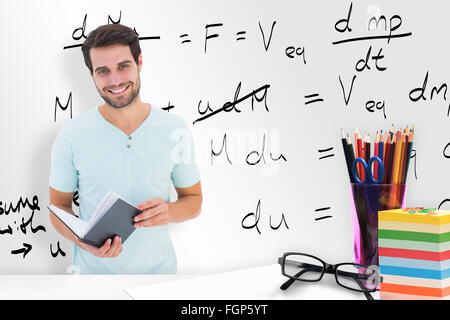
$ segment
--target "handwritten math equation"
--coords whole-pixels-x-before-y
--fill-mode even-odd
[[[333,50],[337,51],[346,46],[357,46],[363,49],[364,55],[358,56],[346,56],[345,59],[352,59],[353,67],[348,73],[334,74],[336,91],[342,94],[340,104],[343,109],[358,107],[351,99],[357,90],[365,85],[362,83],[375,74],[385,75],[391,67],[388,62],[386,47],[394,42],[409,41],[413,38],[412,30],[405,29],[404,20],[400,14],[386,16],[376,11],[364,24],[354,24],[356,2],[350,2],[331,28],[335,37],[331,42]],[[251,88],[241,81],[236,81],[236,88],[225,101],[216,101],[209,96],[195,97],[191,107],[195,115],[192,125],[200,126],[207,121],[225,117],[238,117],[243,113],[262,112],[268,114],[276,107],[270,99],[274,87],[262,79],[259,84]],[[230,154],[230,135],[226,132],[219,138],[211,138],[208,150],[210,165],[215,166],[225,164],[231,166],[237,163],[244,163],[249,166],[267,166],[271,163],[282,165],[288,163],[289,153],[278,148],[276,152],[270,149],[264,133],[258,148],[249,148],[239,153]],[[143,34],[142,30],[134,30],[141,41],[159,42],[164,41],[174,41],[180,45],[180,50],[186,46],[197,46],[202,54],[211,54],[211,48],[218,41],[229,41],[230,27],[219,21],[199,26],[198,31],[203,33],[202,40],[195,44],[190,33],[182,32],[174,39],[167,39],[162,35]],[[416,86],[403,93],[411,103],[430,103],[436,100],[446,103],[443,115],[450,118],[450,104],[447,104],[447,83],[434,83],[430,71],[426,70],[418,81]],[[289,230],[289,213],[263,213],[260,198],[254,209],[249,208],[244,214],[240,226],[246,230],[251,229],[261,236],[261,224],[267,224],[271,230]],[[374,93],[364,98],[364,103],[358,106],[367,112],[367,116],[383,120],[389,119],[391,106],[389,97],[384,97],[378,93]],[[278,36],[280,23],[275,20],[269,22],[255,21],[251,35],[258,37],[260,45],[259,49],[265,51],[274,50],[271,45],[274,38]],[[306,66],[308,61],[307,53],[311,45],[297,42],[282,44],[279,56],[296,62],[301,66]],[[88,34],[88,13],[80,19],[80,24],[75,26],[67,45],[62,48],[68,50],[81,47]],[[63,96],[59,95],[55,98],[53,122],[57,122],[58,113],[69,113],[72,119],[73,92],[69,92]],[[319,107],[328,102],[327,93],[309,89],[300,102],[304,108]],[[319,161],[318,166],[330,161],[336,161],[334,145],[322,145],[316,148],[315,160]],[[311,216],[314,221],[325,221],[333,218],[332,207],[329,203],[315,209]],[[248,30],[237,29],[233,39],[237,44],[249,39]],[[122,23],[122,10],[117,17],[108,16],[107,22],[113,24]],[[443,147],[442,156],[450,160],[450,141]],[[416,167],[417,150],[412,150],[411,159],[414,163],[414,177],[418,179]],[[169,101],[163,109],[169,112],[176,108],[176,103]],[[440,206],[450,200],[446,199],[441,202]],[[336,137],[333,141],[340,142]]]
[[[39,199],[35,194],[31,201],[27,198],[20,197],[17,202],[10,202],[0,201],[0,237],[10,237],[16,234],[24,235],[31,234],[47,233],[47,228],[40,224],[34,222],[35,215],[40,213]],[[33,244],[27,242],[17,243],[17,247],[11,249],[9,254],[19,256],[25,259],[31,252],[33,248]],[[62,249],[59,240],[56,244],[50,243],[49,246],[49,253],[51,257],[55,258],[59,255],[64,257],[66,254]],[[7,219],[9,223],[6,222]]]

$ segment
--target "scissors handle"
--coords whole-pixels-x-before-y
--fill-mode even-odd
[[[352,173],[357,183],[366,183],[379,184],[383,181],[385,171],[383,163],[381,159],[377,156],[374,156],[369,159],[368,163],[362,158],[359,157],[355,159],[352,165]],[[365,178],[362,182],[359,178],[357,170],[357,165],[358,161],[363,167],[363,169],[365,173]],[[373,161],[374,161],[378,162],[379,166],[378,167],[378,178],[379,179],[375,180],[372,174],[372,167]]]
[[[362,164],[363,168],[364,171],[368,171],[365,169],[367,168],[367,164],[363,158],[357,157],[359,158],[355,158],[352,165],[352,172],[353,176],[357,183],[364,183],[367,178],[366,176],[364,181],[362,181],[360,180],[357,168],[357,163],[359,162]]]
[[[369,176],[371,183],[378,184],[382,183],[384,177],[385,169],[382,160],[377,156],[373,156],[369,159],[367,171],[371,174]],[[371,170],[373,161],[379,162],[378,163],[378,176],[376,181],[371,173],[373,172]]]

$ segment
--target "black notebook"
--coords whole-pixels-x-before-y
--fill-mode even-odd
[[[89,221],[85,221],[53,205],[48,206],[48,209],[74,233],[80,241],[96,247],[101,247],[107,239],[112,238],[117,235],[120,236],[123,244],[135,229],[133,217],[143,212],[121,198],[111,190],[100,203]]]

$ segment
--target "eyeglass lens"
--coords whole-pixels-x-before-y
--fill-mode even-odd
[[[336,279],[339,284],[347,288],[357,290],[363,290],[372,291],[377,288],[378,280],[378,275],[377,271],[373,268],[369,267],[356,265],[352,264],[342,264],[337,267],[336,272]]]
[[[323,273],[324,266],[322,262],[315,258],[304,255],[296,254],[290,254],[285,257],[284,268],[285,274],[290,277],[301,280],[312,281],[316,281],[320,279]]]

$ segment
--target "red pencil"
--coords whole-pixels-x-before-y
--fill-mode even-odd
[[[362,148],[362,140],[360,135],[358,131],[357,134],[357,157],[364,158]],[[361,181],[364,181],[365,177],[363,167],[359,162],[357,165],[358,170],[359,178]]]

